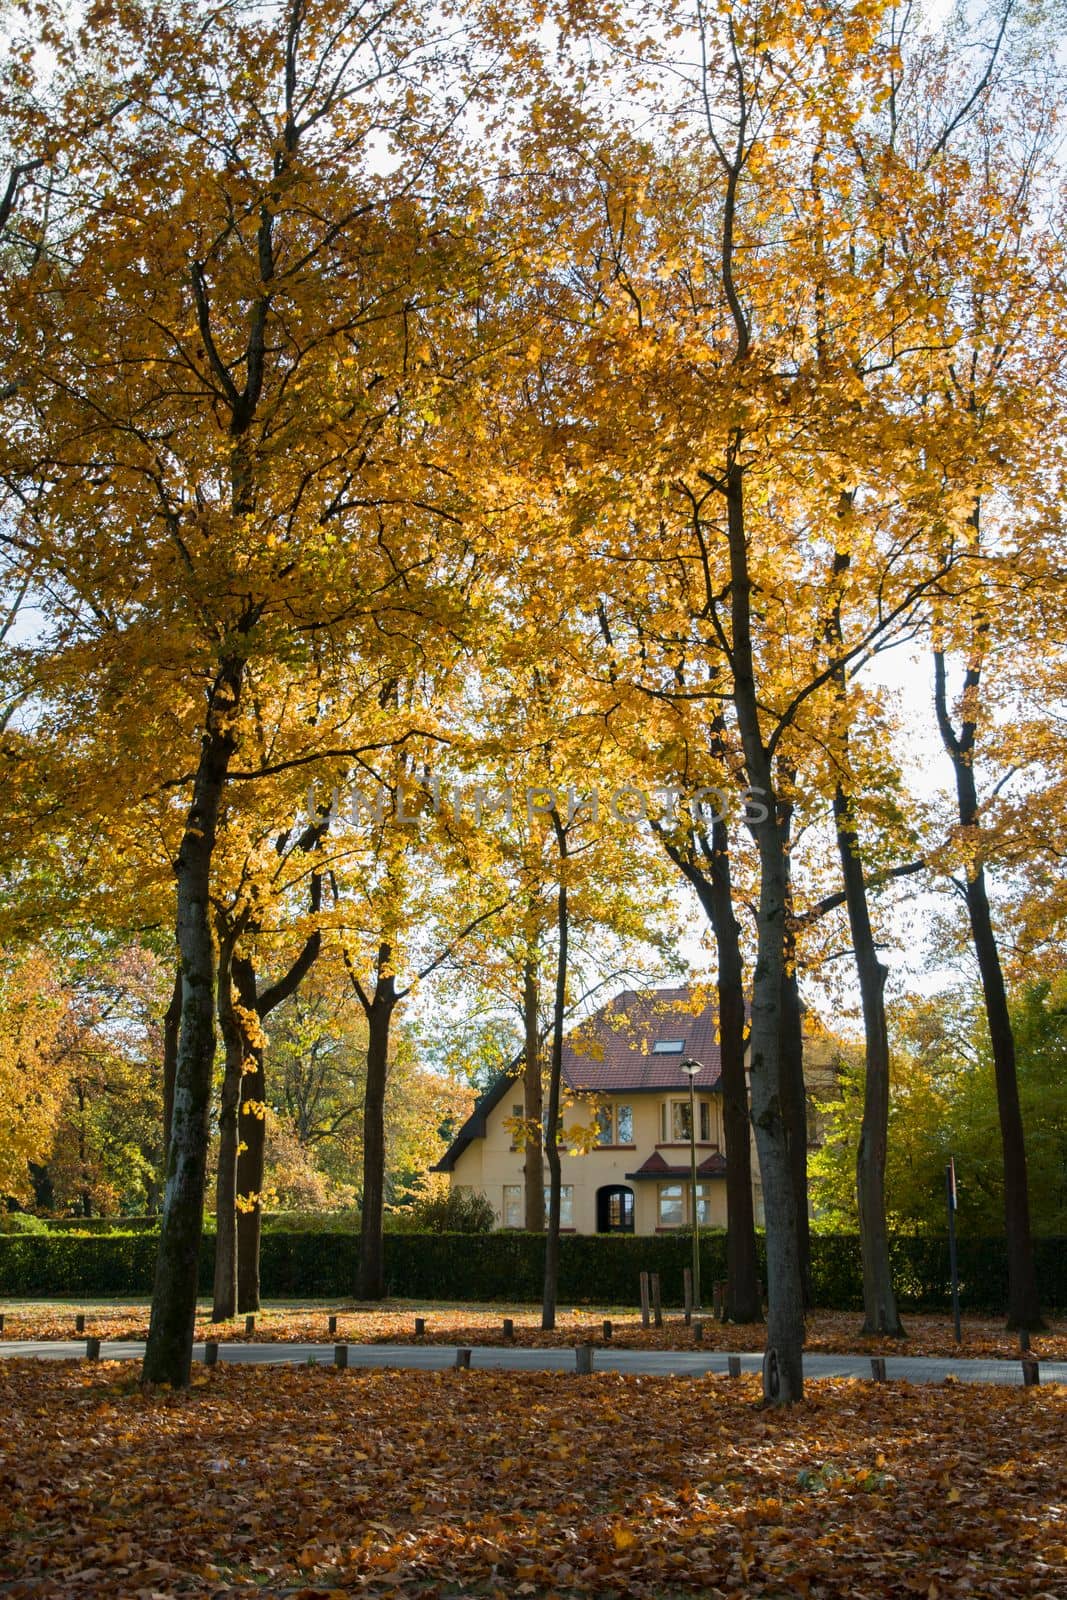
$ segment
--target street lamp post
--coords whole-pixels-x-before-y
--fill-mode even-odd
[[[692,1229],[692,1277],[694,1310],[699,1311],[701,1307],[697,1172],[695,1098],[695,1078],[702,1069],[702,1064],[691,1058],[685,1058],[680,1067],[689,1080]]]

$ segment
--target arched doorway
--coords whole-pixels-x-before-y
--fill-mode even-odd
[[[631,1188],[621,1185],[613,1185],[600,1188],[597,1192],[597,1233],[634,1233],[634,1195]]]

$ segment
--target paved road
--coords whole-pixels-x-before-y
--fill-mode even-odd
[[[961,1381],[1022,1385],[1022,1367],[1019,1361],[886,1356],[887,1378],[933,1384],[951,1375]],[[596,1347],[593,1358],[595,1371],[678,1376],[728,1372],[726,1353],[612,1350]],[[349,1367],[441,1370],[455,1365],[456,1347],[437,1345],[347,1345]],[[219,1344],[220,1362],[280,1365],[333,1364],[333,1349],[329,1344],[235,1343]],[[475,1346],[471,1352],[471,1367],[483,1369],[575,1371],[575,1356],[572,1349],[531,1349]],[[0,1341],[0,1358],[72,1359],[85,1356],[85,1341],[22,1341]],[[808,1353],[804,1359],[805,1375],[811,1378],[844,1377],[871,1378],[869,1357]],[[140,1360],[144,1349],[143,1342],[105,1342],[100,1345],[102,1360]],[[1040,1368],[1041,1383],[1067,1384],[1067,1362],[1044,1362]],[[740,1355],[742,1372],[759,1372],[762,1364],[761,1352]],[[204,1345],[194,1346],[194,1360],[203,1361]]]

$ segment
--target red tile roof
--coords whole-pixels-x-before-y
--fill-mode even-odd
[[[625,991],[570,1033],[564,1045],[563,1072],[567,1086],[576,1091],[599,1093],[687,1090],[689,1081],[681,1069],[682,1060],[693,1057],[704,1067],[694,1080],[697,1091],[718,1089],[721,1066],[716,1036],[717,1009],[714,990],[696,991],[684,986],[642,992]],[[681,1051],[656,1055],[653,1048],[657,1041],[682,1041]]]
[[[659,1151],[655,1151],[637,1170],[626,1175],[630,1180],[643,1179],[691,1179],[691,1164],[669,1164]],[[725,1176],[726,1170],[725,1158],[720,1152],[714,1151],[698,1164],[697,1171],[698,1178],[720,1178]]]

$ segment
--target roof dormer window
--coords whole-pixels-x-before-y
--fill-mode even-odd
[[[685,1044],[684,1039],[661,1039],[654,1042],[652,1048],[652,1054],[682,1054]]]

